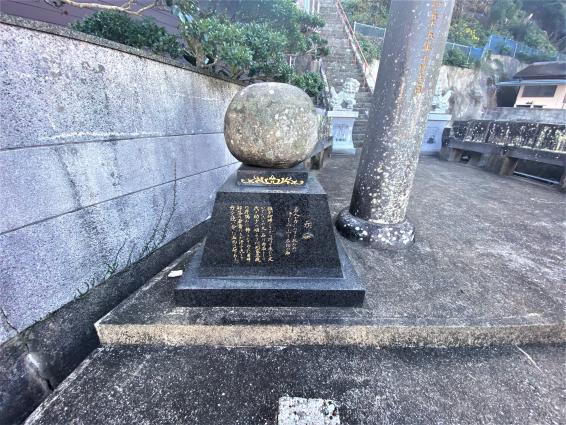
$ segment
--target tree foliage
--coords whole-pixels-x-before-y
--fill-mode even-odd
[[[491,31],[524,43],[549,55],[555,55],[557,50],[549,38],[547,32],[542,29],[533,18],[533,14],[526,11],[521,0],[495,0],[492,6],[489,18],[490,29]],[[560,12],[560,8],[556,8],[555,13]],[[541,5],[546,2],[538,2]],[[561,11],[564,12],[564,6]]]
[[[176,5],[172,11],[179,17],[181,33],[186,41],[186,51],[188,58],[195,66],[211,68],[237,78],[241,77],[288,82],[299,82],[312,81],[312,75],[301,79],[288,64],[286,58],[293,55],[310,55],[317,58],[328,53],[327,43],[317,31],[325,23],[319,16],[306,13],[297,8],[292,0],[248,0],[239,2],[208,1],[202,10],[196,10],[190,5]],[[316,86],[311,84],[309,90]]]
[[[307,72],[300,74],[294,74],[291,78],[289,82],[294,85],[304,90],[309,96],[314,97],[318,96],[322,92],[324,88],[324,81],[319,73],[311,72]]]
[[[373,38],[368,37],[358,36],[357,38],[361,49],[367,62],[371,64],[375,60],[379,60],[381,55],[381,40]]]
[[[464,68],[472,68],[478,65],[477,62],[468,60],[468,57],[464,52],[457,48],[447,49],[444,51],[443,64],[453,66]]]
[[[563,52],[566,50],[566,3],[562,0],[547,0],[543,1],[537,0],[523,0],[523,8],[527,13],[532,14],[534,20],[547,34],[549,39],[557,49]]]
[[[317,57],[325,54],[326,41],[321,38],[317,30],[324,26],[324,20],[318,15],[308,13],[298,8],[293,0],[237,0],[229,2],[221,1],[210,2],[223,5],[229,4],[231,8],[236,10],[232,15],[234,21],[244,23],[263,23],[268,25],[274,30],[285,34],[287,39],[286,54],[312,54]],[[213,8],[218,13],[219,7]]]
[[[318,95],[324,87],[321,77],[314,73],[298,74],[287,62],[287,56],[309,55],[315,59],[328,53],[327,43],[317,31],[325,23],[320,17],[301,11],[292,0],[246,0],[229,2],[215,1],[203,2],[207,7],[200,10],[195,0],[155,0],[155,4],[169,7],[172,13],[179,18],[180,41],[147,18],[141,21],[131,19],[127,11],[122,12],[111,10],[100,11],[72,25],[74,29],[135,47],[146,48],[158,54],[167,54],[173,57],[182,56],[194,66],[225,74],[233,78],[279,81],[294,84],[302,88],[312,96]]]
[[[389,0],[343,0],[342,5],[346,13],[351,21],[379,27],[386,27],[390,2]]]
[[[556,54],[557,47],[563,49],[566,45],[566,1],[559,0],[457,0],[449,33],[448,40],[455,43],[479,47],[485,45],[489,33],[495,33],[522,42],[551,56]],[[390,0],[343,0],[342,4],[350,20],[379,27],[386,27]]]
[[[157,25],[147,17],[141,21],[131,19],[126,13],[115,11],[99,11],[87,17],[83,20],[70,24],[72,28],[79,31],[90,34],[133,47],[147,49],[157,54],[164,55],[168,55],[174,58],[180,57],[183,51],[182,46],[174,35],[167,33],[165,29]]]
[[[455,21],[453,20],[451,24],[448,36],[448,41],[469,46],[475,46],[477,47],[484,46],[487,40],[487,34],[481,23],[476,18],[471,18],[461,17]]]

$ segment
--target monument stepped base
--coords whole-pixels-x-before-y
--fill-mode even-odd
[[[358,306],[363,304],[365,290],[360,284],[352,265],[339,244],[337,244],[339,257],[342,264],[343,278],[318,278],[314,277],[290,278],[232,278],[202,277],[198,276],[198,267],[203,254],[203,248],[199,248],[185,269],[184,275],[175,289],[174,296],[178,306],[195,307],[238,306],[243,307],[256,306],[300,306],[304,307],[323,306],[343,307]]]

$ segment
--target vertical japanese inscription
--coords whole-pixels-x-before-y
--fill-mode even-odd
[[[286,235],[284,255],[289,256],[297,250],[298,244],[298,240],[297,236],[299,224],[299,220],[301,216],[299,207],[295,206],[292,210],[288,212],[286,227]]]
[[[440,0],[432,0],[431,13],[427,28],[427,33],[424,44],[423,49],[424,54],[421,62],[419,68],[415,90],[415,94],[419,94],[423,92],[427,75],[426,75],[430,60],[430,53],[432,50],[432,46],[436,35],[434,31],[438,16],[439,9],[445,6],[444,2]]]
[[[273,209],[271,206],[259,205],[230,205],[229,210],[231,250],[231,256],[233,264],[259,264],[274,261],[273,254]]]

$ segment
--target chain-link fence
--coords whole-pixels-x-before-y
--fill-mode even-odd
[[[546,53],[511,39],[496,35],[490,35],[489,39],[484,47],[475,47],[449,42],[446,43],[446,50],[458,50],[468,58],[467,63],[478,61],[489,51],[499,54],[523,59],[557,60],[566,61],[566,54],[559,53],[554,56],[550,56]],[[386,29],[365,24],[354,22],[353,28],[356,35],[378,39],[382,41],[386,33]]]

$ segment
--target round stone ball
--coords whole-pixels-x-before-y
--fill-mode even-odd
[[[318,118],[312,101],[306,93],[297,87],[287,84],[270,82],[254,84],[246,87],[237,94],[231,102],[225,115],[224,132],[226,143],[232,155],[245,164],[270,168],[290,168],[305,160],[312,151],[317,141]]]

